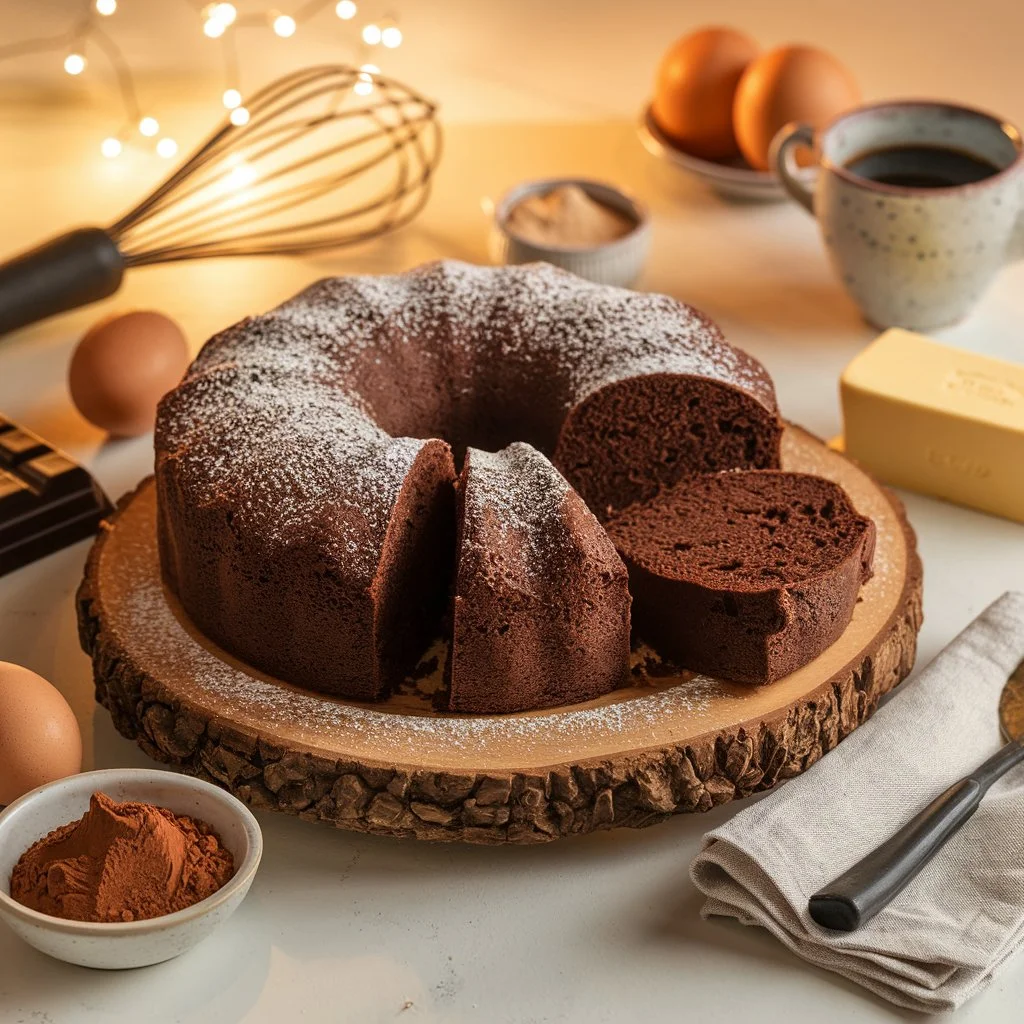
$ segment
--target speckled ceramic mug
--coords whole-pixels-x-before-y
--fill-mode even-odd
[[[1003,264],[1024,255],[1024,148],[1017,128],[984,112],[942,102],[898,101],[862,107],[842,115],[818,133],[802,124],[789,125],[774,139],[770,161],[790,195],[818,218],[832,262],[851,295],[871,324],[925,330],[957,322],[972,308]],[[884,184],[855,174],[848,166],[866,153],[903,146],[932,146],[959,150],[996,167],[996,172],[973,183],[935,188]],[[812,147],[819,170],[812,189],[797,169],[794,150]]]

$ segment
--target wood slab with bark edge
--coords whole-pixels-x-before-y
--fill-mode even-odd
[[[155,532],[155,490],[150,479],[123,500],[91,552],[77,600],[81,642],[93,660],[97,698],[110,712],[117,728],[155,758],[224,786],[253,807],[280,810],[340,827],[394,836],[487,843],[531,843],[618,826],[639,827],[750,795],[799,774],[870,716],[881,698],[911,671],[921,620],[921,563],[901,503],[857,466],[799,428],[789,427],[784,438],[783,465],[832,478],[846,488],[858,509],[874,519],[879,530],[874,577],[864,587],[851,625],[833,646],[798,672],[765,688],[747,688],[700,677],[638,678],[638,685],[587,704],[510,716],[439,715],[417,685],[379,705],[360,705],[302,691],[252,670],[215,647],[192,627],[160,582]]]

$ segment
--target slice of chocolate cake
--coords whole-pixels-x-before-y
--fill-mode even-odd
[[[843,489],[830,481],[806,474],[769,470],[723,472],[690,480],[631,507],[608,523],[608,532],[629,569],[634,630],[663,656],[685,668],[732,681],[759,684],[775,681],[811,661],[837,639],[850,621],[861,584],[870,577],[875,543],[874,522],[857,513]]]
[[[630,651],[630,600],[626,569],[599,523],[545,456],[528,444],[517,442],[495,454],[469,448],[458,486],[459,530],[457,564],[451,619],[451,646],[446,669],[446,689],[437,702],[444,710],[460,712],[507,713],[570,704],[598,697],[627,683]]]

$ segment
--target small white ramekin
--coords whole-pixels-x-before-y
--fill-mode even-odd
[[[156,769],[111,769],[78,774],[40,787],[14,802],[0,816],[0,916],[21,938],[40,951],[59,960],[94,968],[119,969],[145,966],[169,960],[196,945],[236,910],[250,888],[262,855],[262,835],[255,817],[237,798],[211,784],[169,771]],[[9,894],[10,878],[16,862],[29,846],[58,827],[80,818],[87,811],[91,795],[100,790],[115,800],[147,802],[209,823],[234,858],[235,874],[218,892],[189,908],[157,918],[125,923],[92,923],[66,920],[34,911],[14,901]]]
[[[526,182],[512,189],[504,195],[495,208],[490,247],[492,260],[499,263],[516,264],[544,261],[560,267],[596,283],[627,287],[633,284],[641,273],[649,252],[651,241],[650,219],[647,210],[640,202],[614,186],[583,178],[550,178]],[[635,227],[623,237],[598,246],[576,247],[537,244],[518,237],[508,228],[507,221],[512,208],[531,195],[548,193],[557,187],[577,185],[594,200],[623,214],[635,222]]]

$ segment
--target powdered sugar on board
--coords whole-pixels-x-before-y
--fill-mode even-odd
[[[155,492],[147,483],[120,516],[104,550],[99,573],[105,627],[111,629],[138,669],[158,682],[167,681],[175,696],[211,717],[233,721],[276,741],[300,744],[331,757],[430,757],[436,766],[465,765],[467,756],[481,759],[482,767],[496,751],[514,749],[517,762],[536,748],[543,763],[599,754],[601,748],[622,753],[623,736],[638,748],[667,741],[666,723],[678,722],[684,733],[699,725],[715,700],[735,689],[704,676],[686,680],[652,679],[650,684],[624,691],[603,702],[523,715],[495,716],[440,715],[432,711],[426,697],[417,703],[404,693],[379,706],[360,705],[307,692],[248,669],[198,636],[178,614],[160,581],[155,535]]]
[[[388,759],[420,767],[481,771],[505,769],[523,770],[596,758],[626,758],[635,750],[684,744],[706,733],[730,735],[741,722],[798,707],[823,681],[864,655],[899,608],[908,554],[901,518],[885,491],[840,456],[799,431],[789,430],[784,438],[783,461],[787,468],[820,474],[845,485],[859,511],[874,517],[879,535],[874,577],[864,588],[848,634],[808,667],[767,688],[747,689],[700,677],[686,681],[658,677],[655,663],[649,684],[622,691],[591,704],[515,716],[444,716],[431,712],[427,698],[400,694],[381,705],[356,705],[299,690],[248,669],[200,638],[176,614],[160,582],[155,539],[155,488],[145,483],[122,512],[104,546],[97,579],[102,626],[139,671],[149,676],[163,699],[191,707],[199,716],[226,721],[271,740],[331,758],[380,763]],[[644,662],[651,656],[641,648],[636,659]]]

